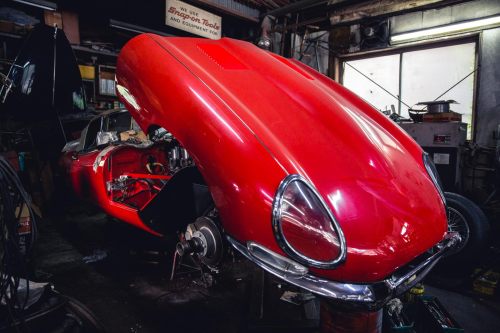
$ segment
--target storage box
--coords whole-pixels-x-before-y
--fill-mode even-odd
[[[451,315],[446,310],[437,298],[432,296],[422,296],[417,298],[417,320],[416,324],[417,332],[434,333],[464,333],[464,331]]]
[[[4,157],[6,159],[16,172],[19,172],[22,168],[20,167],[19,158],[18,154],[14,151],[9,151],[1,153],[0,154],[0,155]]]
[[[0,20],[0,30],[1,32],[10,33],[14,33],[15,31],[15,25],[13,22]]]
[[[71,44],[80,44],[79,22],[79,18],[77,13],[66,11],[62,11],[62,16],[63,28],[66,36],[68,40]]]
[[[423,121],[426,122],[440,122],[457,121],[461,122],[462,118],[462,114],[452,111],[448,112],[434,113],[427,113],[423,115]]]
[[[59,12],[55,11],[51,11],[45,10],[44,13],[44,20],[45,24],[52,27],[56,26],[61,29],[63,29],[63,21],[62,14]]]
[[[396,318],[388,313],[388,312],[384,310],[383,329],[383,333],[416,333],[414,323],[406,314],[404,309],[401,314]]]
[[[496,289],[500,281],[500,273],[491,271],[487,271],[487,272],[483,274],[477,278],[473,281],[473,291],[489,296],[495,295]]]
[[[31,232],[31,216],[28,207],[24,202],[21,206],[16,208],[15,213],[16,216],[19,216],[19,220],[18,233],[19,235],[23,235],[30,234]]]
[[[82,79],[87,80],[94,80],[95,78],[95,68],[94,66],[84,65],[79,65],[78,64]]]
[[[24,202],[21,206],[16,208],[15,212],[15,216],[19,216],[18,225],[19,245],[20,251],[23,255],[27,254],[27,249],[30,247],[31,243],[32,223],[30,212],[27,205]]]

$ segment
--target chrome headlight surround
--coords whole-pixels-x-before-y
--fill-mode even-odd
[[[429,154],[425,152],[423,154],[423,162],[427,172],[439,193],[444,205],[446,206],[446,200],[443,189],[442,184],[440,180],[439,175],[435,166]]]
[[[345,261],[347,253],[346,241],[342,230],[340,226],[322,197],[314,187],[304,178],[297,174],[293,174],[287,176],[280,184],[276,193],[273,204],[272,217],[272,223],[274,234],[278,244],[285,253],[298,262],[309,266],[324,269],[331,269],[336,267]],[[311,258],[300,252],[291,245],[284,235],[281,222],[282,218],[282,207],[285,191],[293,182],[298,182],[304,185],[315,197],[321,206],[320,208],[325,212],[338,239],[339,245],[339,252],[337,257],[328,261],[322,261]]]

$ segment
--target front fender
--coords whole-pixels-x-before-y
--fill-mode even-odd
[[[207,184],[220,215],[224,230],[238,240],[256,239],[273,247],[277,251],[281,251],[275,242],[270,222],[273,197],[279,183],[287,174],[285,170],[260,141],[226,104],[180,62],[148,35],[141,35],[128,43],[121,52],[117,66],[117,82],[119,95],[142,129],[146,130],[154,124],[166,128],[187,149]]]

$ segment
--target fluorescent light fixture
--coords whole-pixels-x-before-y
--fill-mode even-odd
[[[391,41],[396,43],[411,40],[422,39],[426,39],[434,37],[439,36],[450,34],[460,33],[472,31],[481,28],[500,24],[500,16],[495,16],[476,20],[468,21],[426,29],[410,32],[399,34],[391,36]]]
[[[15,2],[35,7],[51,11],[55,11],[57,8],[57,4],[52,2],[41,0],[12,0]]]
[[[110,21],[109,26],[115,28],[140,34],[145,33],[152,33],[164,36],[175,36],[161,31],[150,29],[145,27],[132,24],[112,19],[110,19]]]

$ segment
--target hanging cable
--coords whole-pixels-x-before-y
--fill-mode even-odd
[[[433,100],[436,101],[450,91],[458,85],[465,80],[474,73],[478,70],[479,66],[478,66],[471,72],[456,83],[453,85],[448,89],[440,95]]]
[[[8,322],[22,321],[22,318],[16,318],[15,314],[23,310],[26,306],[29,296],[29,280],[20,278],[27,278],[27,271],[28,261],[36,236],[36,216],[33,210],[30,196],[25,190],[16,172],[5,158],[0,155],[0,268],[0,304],[6,307],[7,318],[0,318]],[[19,232],[20,221],[25,206],[29,214],[29,234],[28,238],[22,238]],[[18,297],[20,288],[25,290],[24,297]],[[27,284],[21,287],[20,281]]]
[[[374,84],[380,88],[385,92],[403,104],[409,108],[411,108],[408,104],[403,101],[397,96],[393,94],[386,89],[381,85],[372,79],[350,64],[346,62],[343,62],[347,65],[364,77]],[[327,50],[331,53],[335,55],[339,54],[333,50],[329,47],[328,46],[318,45],[318,47]]]
[[[409,108],[411,108],[408,104],[403,101],[398,97],[390,92],[381,85],[379,84],[368,76],[363,73],[359,70],[347,62],[343,62],[347,65],[364,77],[373,83],[384,91],[388,94],[396,99],[403,104]]]
[[[364,77],[373,83],[380,88],[385,92],[396,99],[400,102],[406,106],[411,109],[413,107],[411,107],[397,96],[391,93],[381,85],[379,84],[375,81],[350,64],[346,62],[343,62]],[[436,101],[454,88],[473,74],[479,69],[479,65],[477,67],[464,77],[454,84],[448,89],[433,100]],[[331,47],[320,45],[317,47],[327,50],[333,54],[337,56],[339,54],[330,48]],[[422,110],[426,109],[424,107]]]

